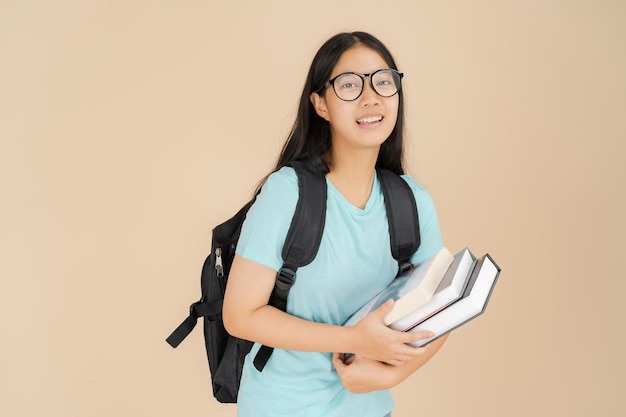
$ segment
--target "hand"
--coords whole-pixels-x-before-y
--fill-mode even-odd
[[[333,353],[332,362],[343,385],[350,393],[359,394],[377,390],[387,389],[396,385],[392,369],[394,366],[360,356],[356,355],[351,357],[344,363],[344,355],[339,353]]]
[[[415,358],[408,363],[402,366],[393,366],[357,355],[352,355],[346,360],[345,355],[341,353],[333,353],[332,362],[343,385],[347,390],[353,393],[363,393],[375,390],[388,389],[397,385],[403,381],[414,372],[428,362],[440,349],[447,339],[448,334],[426,345],[424,353]]]
[[[422,339],[428,338],[434,335],[430,332],[420,332],[410,333],[393,330],[386,326],[383,321],[386,314],[392,309],[394,302],[390,299],[353,326],[355,333],[355,344],[354,353],[368,359],[386,363],[386,364],[399,366],[404,364],[425,351],[425,347],[419,348],[408,345]]]

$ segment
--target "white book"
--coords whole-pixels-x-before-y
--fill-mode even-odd
[[[464,293],[476,263],[476,258],[467,247],[461,251],[454,255],[454,259],[432,297],[423,305],[401,318],[389,324],[389,327],[395,330],[405,331],[415,326],[459,299]]]
[[[410,332],[429,331],[435,334],[432,338],[424,339],[412,344],[417,347],[423,346],[442,336],[473,319],[483,313],[485,309],[500,272],[500,269],[488,253],[478,260],[462,297],[458,300],[408,331]]]
[[[391,311],[384,318],[385,325],[389,325],[425,304],[432,296],[438,287],[454,258],[448,249],[444,247],[438,253],[394,279],[390,284],[349,318],[344,325],[348,326],[356,323],[372,311],[376,309],[388,300],[393,299],[395,303]]]

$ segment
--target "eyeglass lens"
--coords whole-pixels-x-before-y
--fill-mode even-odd
[[[351,73],[347,73],[341,75],[336,78],[333,84],[334,91],[341,100],[350,101],[357,99],[362,93],[364,85],[364,78],[359,75]],[[400,87],[400,76],[396,71],[384,69],[374,72],[371,76],[371,84],[375,92],[381,96],[386,97],[390,97],[397,93]]]

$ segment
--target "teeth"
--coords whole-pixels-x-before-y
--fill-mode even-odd
[[[382,120],[382,116],[375,116],[371,117],[368,117],[357,120],[357,123],[361,124],[362,123],[369,123],[378,122]]]

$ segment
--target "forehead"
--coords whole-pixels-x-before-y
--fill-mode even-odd
[[[338,60],[331,74],[331,78],[342,73],[347,72],[370,73],[378,69],[385,68],[389,66],[378,52],[364,45],[357,45],[345,51]]]

